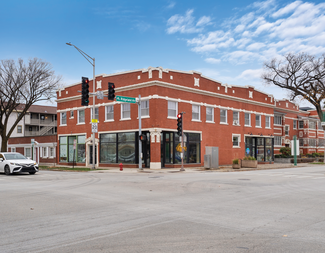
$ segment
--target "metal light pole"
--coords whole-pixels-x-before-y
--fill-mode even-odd
[[[70,43],[66,43],[67,45],[72,46],[78,50],[84,57],[93,67],[93,93],[95,93],[95,58],[90,57],[90,56],[74,45]],[[92,140],[93,144],[92,153],[92,169],[94,169],[96,168],[95,159],[95,133],[92,133]],[[95,94],[93,94],[93,102],[92,113],[92,117],[95,117]],[[92,61],[92,62],[90,61],[91,59]]]

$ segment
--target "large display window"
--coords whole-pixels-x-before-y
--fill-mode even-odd
[[[261,137],[246,137],[245,140],[245,156],[250,156],[254,157],[260,162],[270,162],[274,160],[273,157],[273,153],[274,143],[273,138]]]
[[[60,136],[59,140],[60,144],[59,150],[60,154],[60,162],[78,162],[85,163],[86,156],[85,147],[85,135],[80,135],[82,136]],[[74,143],[76,143],[75,149],[74,147]]]

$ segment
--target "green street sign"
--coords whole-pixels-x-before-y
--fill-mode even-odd
[[[116,96],[116,101],[128,103],[136,103],[136,98],[128,97],[120,96]]]

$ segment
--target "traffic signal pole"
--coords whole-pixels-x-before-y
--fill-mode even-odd
[[[142,165],[142,141],[140,137],[142,135],[141,122],[141,95],[139,95],[138,108],[139,125],[139,138],[138,136],[139,141],[138,146],[139,144],[139,170],[143,170]]]
[[[93,94],[93,99],[92,114],[94,118],[95,116],[95,79],[95,58],[90,57],[90,56],[74,45],[70,43],[66,43],[67,45],[72,46],[78,50],[84,57],[93,67],[93,89],[92,96]],[[95,133],[92,133],[92,148],[93,146],[92,153],[93,153],[92,158],[92,169],[94,169],[96,168],[95,159]],[[90,61],[91,59],[92,61],[92,62]]]

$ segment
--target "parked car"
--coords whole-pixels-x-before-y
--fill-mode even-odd
[[[29,172],[29,174],[34,174],[39,171],[38,164],[34,161],[26,157],[19,153],[13,152],[4,152],[0,153],[0,172],[4,172],[7,176],[13,173],[25,172]]]

